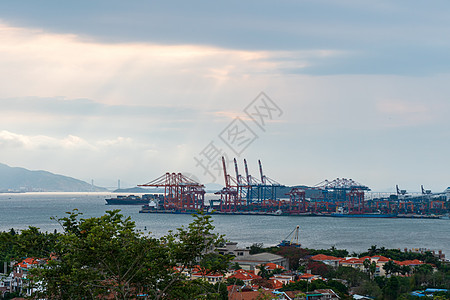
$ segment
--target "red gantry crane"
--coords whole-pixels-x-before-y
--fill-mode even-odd
[[[164,199],[163,206],[164,210],[173,210],[183,212],[200,210],[204,210],[204,196],[205,194],[204,185],[193,180],[180,173],[169,173],[169,172],[145,184],[139,185],[137,186],[146,187],[154,187],[159,188],[164,187]]]

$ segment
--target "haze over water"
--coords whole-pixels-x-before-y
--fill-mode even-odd
[[[350,252],[361,252],[366,250],[372,245],[389,248],[428,248],[434,250],[441,250],[450,258],[450,221],[438,219],[359,219],[349,218],[278,216],[233,216],[213,215],[213,223],[217,232],[225,235],[228,240],[238,242],[240,246],[249,246],[254,243],[264,243],[265,246],[276,245],[283,239],[299,224],[301,232],[300,237],[302,245],[309,248],[329,248],[334,246],[340,249],[346,249]],[[113,195],[100,193],[27,193],[25,194],[0,194],[0,230],[5,231],[11,228],[22,229],[32,226],[38,227],[43,231],[61,230],[60,225],[49,217],[63,217],[66,212],[78,208],[84,217],[101,216],[108,210],[120,209],[125,216],[130,216],[139,230],[150,232],[157,237],[167,234],[168,230],[173,230],[192,221],[193,217],[189,215],[163,214],[139,214],[140,206],[106,206],[104,199]]]

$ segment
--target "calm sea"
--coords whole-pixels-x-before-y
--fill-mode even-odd
[[[367,250],[371,245],[383,246],[387,248],[426,248],[436,250],[441,249],[450,259],[450,221],[438,219],[364,219],[317,217],[257,216],[213,216],[213,223],[218,233],[225,234],[228,240],[238,242],[240,246],[248,246],[254,243],[262,243],[266,246],[275,245],[283,239],[299,224],[301,232],[300,237],[302,245],[309,248],[329,248],[333,246],[351,251],[360,252]],[[180,226],[189,224],[193,219],[191,215],[159,214],[139,214],[140,206],[107,206],[104,199],[116,195],[100,193],[28,193],[24,194],[0,194],[0,232],[11,228],[22,229],[32,226],[38,227],[43,231],[61,230],[58,223],[49,218],[53,217],[64,217],[66,212],[77,208],[85,217],[100,216],[104,214],[106,210],[121,209],[123,214],[132,218],[140,231],[145,229],[154,236],[159,237]]]

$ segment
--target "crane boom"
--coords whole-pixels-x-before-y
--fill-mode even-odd
[[[222,157],[223,170],[224,172],[225,184],[228,189],[229,186],[228,176],[227,174],[225,160],[223,156]]]
[[[262,184],[266,184],[265,176],[264,176],[261,162],[262,161],[258,160],[260,172],[261,180]]]
[[[251,183],[250,176],[248,171],[247,162],[245,158],[244,160],[244,165],[246,176],[247,184],[250,185]]]
[[[240,185],[240,177],[238,171],[238,167],[236,158],[234,158],[235,171],[236,175],[236,179],[237,185]]]

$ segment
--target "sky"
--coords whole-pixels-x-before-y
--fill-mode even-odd
[[[182,172],[204,183],[224,184],[220,157],[225,156],[229,174],[234,175],[233,157],[237,159],[239,172],[244,173],[244,157],[251,175],[259,178],[258,159],[266,176],[286,185],[315,185],[327,179],[350,178],[378,192],[393,192],[396,185],[411,192],[420,191],[420,185],[439,193],[450,185],[448,153],[450,149],[450,24],[448,1],[328,1],[324,0],[236,1],[105,1],[7,0],[0,3],[0,162],[15,167],[48,171],[73,177],[107,187],[116,187],[119,179],[123,188],[148,182],[167,172]]]

